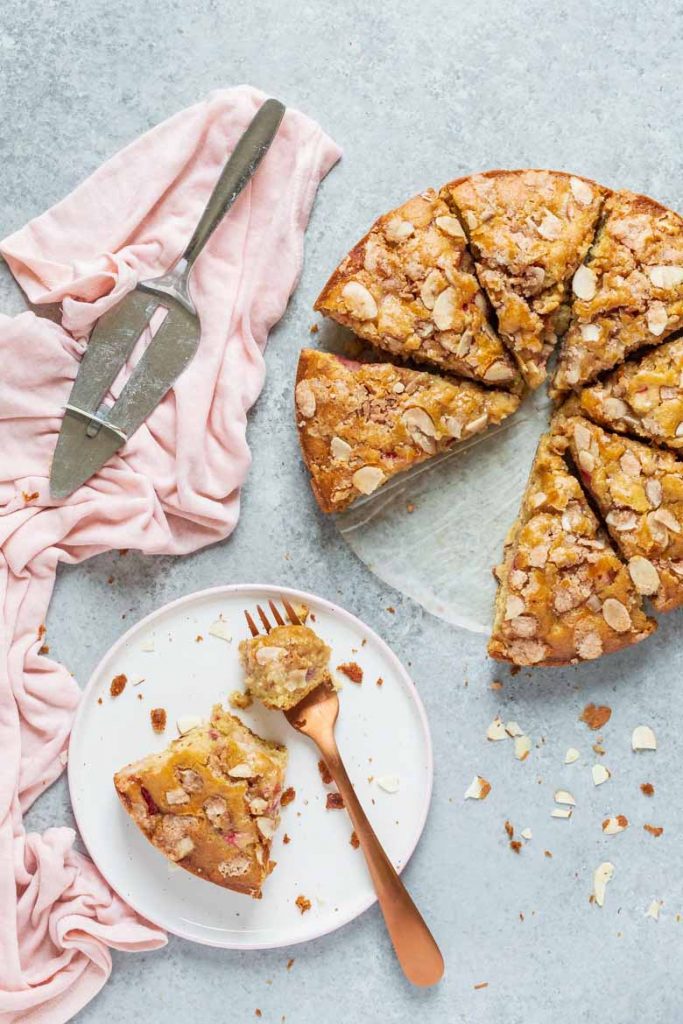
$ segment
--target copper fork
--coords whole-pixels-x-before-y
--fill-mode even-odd
[[[428,986],[438,983],[444,972],[443,957],[430,931],[371,827],[343,764],[334,735],[334,728],[339,712],[338,695],[330,683],[323,683],[296,705],[284,713],[290,724],[316,744],[341,795],[360,843],[394,949],[406,977],[413,985]],[[294,625],[302,624],[291,603],[282,596],[282,603],[290,623]],[[256,611],[266,634],[273,628],[263,608],[257,604]],[[278,626],[286,623],[276,604],[271,600],[268,606]],[[246,609],[244,613],[252,636],[258,636],[260,631],[251,614]]]

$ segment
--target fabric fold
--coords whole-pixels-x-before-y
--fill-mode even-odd
[[[194,268],[190,285],[201,323],[201,341],[195,360],[123,450],[66,501],[50,500],[49,470],[64,407],[93,323],[139,280],[165,272],[183,251],[230,151],[266,96],[244,85],[217,92],[146,133],[110,159],[61,202],[0,243],[0,251],[31,303],[62,303],[61,326],[27,312],[13,318],[0,315],[0,645],[0,743],[7,765],[0,778],[0,1022],[55,1024],[69,1020],[104,984],[112,968],[109,947],[132,950],[152,949],[164,943],[164,933],[139,917],[109,888],[92,863],[73,849],[73,831],[54,827],[42,836],[25,834],[21,815],[64,769],[69,732],[81,691],[66,669],[51,659],[44,647],[44,624],[59,562],[74,563],[108,550],[130,548],[149,554],[184,554],[229,536],[239,517],[239,493],[250,464],[245,417],[264,384],[263,352],[269,331],[282,315],[300,274],[304,232],[317,187],[341,153],[317,124],[290,108],[259,170],[215,232]],[[144,335],[107,398],[113,401],[148,340]]]

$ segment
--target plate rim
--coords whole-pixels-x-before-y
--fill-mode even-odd
[[[400,875],[411,859],[423,834],[433,795],[434,767],[433,747],[428,718],[418,690],[404,665],[388,644],[376,631],[357,616],[328,599],[305,590],[269,583],[235,583],[206,588],[186,594],[158,607],[130,626],[104,653],[95,666],[83,688],[69,738],[67,773],[70,804],[78,832],[90,859],[112,890],[142,918],[167,932],[187,941],[216,948],[248,951],[283,948],[315,940],[335,932],[360,916],[377,902],[377,894],[372,890],[368,899],[350,914],[302,938],[241,943],[226,941],[215,941],[183,931],[182,926],[170,927],[155,920],[142,910],[127,896],[122,895],[105,873],[91,852],[79,816],[73,794],[76,774],[75,761],[71,756],[71,744],[85,714],[88,696],[93,689],[105,662],[125,644],[131,635],[151,620],[171,610],[199,599],[226,593],[232,594],[257,590],[269,592],[276,591],[294,600],[313,601],[324,606],[328,613],[342,618],[371,635],[403,681],[416,709],[425,744],[426,760],[426,794],[417,824],[410,839],[407,852],[398,871]]]

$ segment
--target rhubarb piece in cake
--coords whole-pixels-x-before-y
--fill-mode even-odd
[[[318,686],[330,680],[329,669],[330,648],[309,627],[300,625],[281,625],[274,628],[267,634],[242,640],[240,644],[240,659],[246,674],[246,686],[249,694],[270,708],[285,710],[291,708]]]
[[[618,432],[637,435],[665,447],[675,449],[683,448],[683,337],[663,344],[629,361],[609,375],[605,380],[583,390],[579,395],[580,411],[591,420]]]
[[[279,822],[279,811],[287,758],[286,748],[259,738],[239,720],[216,705],[210,723],[197,726],[171,743],[164,751],[150,755],[120,770],[113,778],[122,805],[150,842],[169,859],[197,876],[221,886],[259,898],[262,885],[268,873],[271,841]]]
[[[441,194],[462,219],[475,257],[477,275],[497,314],[499,332],[516,358],[527,384],[534,389],[545,379],[547,361],[568,322],[571,278],[583,260],[593,238],[604,196],[604,190],[593,182],[561,172],[530,170],[492,171],[453,182],[442,189]]]
[[[517,409],[520,399],[511,393],[487,388],[470,381],[454,380],[390,364],[356,364],[327,353],[304,349],[300,354],[295,395],[298,431],[304,459],[310,473],[313,491],[323,512],[339,512],[355,500],[371,493],[396,474],[435,455],[501,421]]]
[[[657,625],[644,614],[639,593],[592,511],[576,477],[570,472],[565,456],[566,440],[549,432],[541,439],[523,500],[520,517],[507,538],[503,564],[496,571],[499,582],[492,635],[488,649],[492,657],[519,665],[566,665],[623,649],[647,637]]]
[[[657,345],[683,326],[683,218],[649,198],[624,191],[614,193],[606,200],[596,240],[586,260],[574,275],[571,322],[563,342],[553,387],[556,394],[592,381],[601,373],[618,365],[633,351],[646,345]]]
[[[627,562],[630,575],[638,592],[651,598],[657,610],[669,610],[683,603],[683,465],[671,451],[653,449],[642,443],[608,432],[583,418],[568,419],[566,428],[571,452],[584,484],[602,513],[614,542]]]
[[[351,250],[329,279],[314,306],[317,310],[352,329],[358,336],[398,357],[422,362],[497,386],[511,387],[517,379],[517,369],[488,318],[486,301],[474,272],[474,266],[460,222],[433,190],[428,190],[378,219],[367,235]]]

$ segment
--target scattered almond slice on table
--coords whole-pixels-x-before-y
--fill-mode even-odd
[[[232,635],[227,621],[220,615],[210,626],[208,630],[209,635],[210,635],[228,642],[232,641]]]
[[[519,760],[522,761],[526,760],[531,750],[531,739],[525,735],[517,735],[514,740],[515,757]]]
[[[532,839],[532,830],[527,827],[521,831],[521,837],[528,841]]]
[[[557,790],[554,795],[555,802],[563,805],[574,806],[576,805],[576,801],[573,795],[567,791],[563,790]]]
[[[580,755],[579,751],[576,748],[569,747],[565,755],[564,762],[566,765],[575,763],[579,759]]]
[[[566,819],[571,818],[572,814],[572,807],[555,807],[551,812],[551,816],[555,818]]]
[[[604,820],[602,824],[602,830],[605,835],[615,835],[625,830],[629,824],[628,819],[623,815],[617,815]]]
[[[659,921],[660,912],[664,902],[656,899],[651,901],[645,913],[645,916],[654,919],[655,921]]]
[[[393,774],[387,774],[382,776],[376,777],[375,781],[380,788],[386,792],[392,794],[398,792],[400,785],[400,781],[398,776]]]
[[[489,794],[491,790],[491,784],[483,777],[476,775],[465,793],[464,799],[484,800]]]
[[[593,782],[596,787],[608,781],[611,777],[611,772],[602,764],[597,763],[591,768]]]
[[[610,862],[602,862],[595,870],[593,876],[593,885],[592,900],[597,906],[602,907],[604,906],[606,887],[613,877],[615,869],[614,865]]]
[[[508,739],[510,734],[507,731],[505,726],[498,715],[489,726],[486,733],[486,738],[491,741],[498,741]]]
[[[633,731],[632,738],[632,751],[653,750],[657,750],[657,744],[656,737],[653,730],[648,726],[641,725],[636,727]]]

